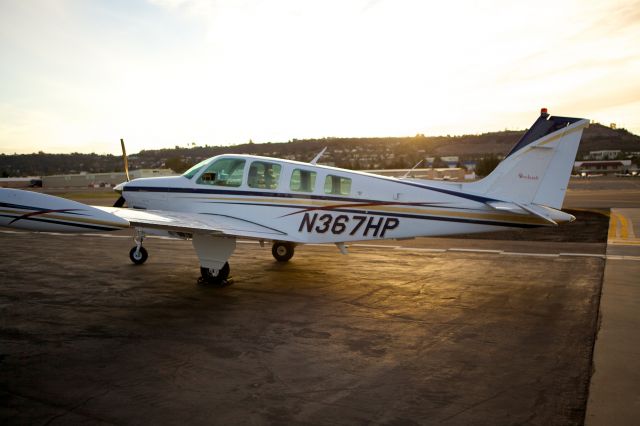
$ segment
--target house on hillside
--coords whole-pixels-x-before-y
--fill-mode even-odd
[[[126,176],[124,172],[113,172],[109,173],[88,173],[42,176],[42,186],[45,188],[81,188],[104,187],[111,187],[126,181]],[[139,169],[130,171],[130,179],[150,177],[165,176],[175,175],[175,171],[168,169]]]
[[[587,157],[591,160],[613,160],[617,158],[621,154],[621,150],[600,150],[596,151],[590,151]]]
[[[581,175],[604,175],[627,174],[633,173],[638,171],[637,165],[633,164],[631,160],[605,160],[599,161],[596,160],[592,161],[578,161],[574,163],[574,170]]]

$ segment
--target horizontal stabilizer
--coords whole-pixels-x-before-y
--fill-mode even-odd
[[[575,221],[575,217],[559,210],[544,206],[533,204],[528,204],[513,202],[505,202],[492,201],[485,203],[496,210],[525,215],[532,215],[544,220],[545,222],[556,227],[559,223]]]
[[[492,201],[485,203],[489,206],[497,210],[502,211],[513,212],[511,213],[527,214],[528,212],[522,208],[519,204],[510,202],[495,201]]]
[[[555,226],[559,225],[558,224],[557,222],[550,217],[550,215],[546,214],[546,212],[541,211],[532,206],[528,206],[521,204],[519,204],[520,207],[532,214],[546,221]]]

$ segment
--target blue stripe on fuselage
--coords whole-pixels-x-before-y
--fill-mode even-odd
[[[379,202],[383,203],[388,201],[343,197],[297,193],[271,192],[265,192],[229,189],[187,188],[140,186],[125,185],[122,192],[155,192],[178,193],[212,194],[225,195],[254,196],[281,198],[292,198],[335,201],[366,202]],[[478,202],[483,204],[490,201],[498,201],[500,200],[477,195],[458,192],[441,188],[436,188],[411,182],[392,182],[412,186]],[[379,178],[386,181],[390,180]]]

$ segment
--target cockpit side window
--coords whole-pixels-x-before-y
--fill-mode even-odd
[[[182,176],[187,177],[185,178],[192,179],[209,161],[209,159],[202,161],[193,166],[183,173]]]
[[[313,192],[315,188],[316,176],[316,172],[307,170],[299,169],[294,169],[291,176],[290,185],[290,190],[298,192]]]
[[[326,194],[341,195],[349,195],[351,190],[351,179],[349,178],[333,175],[327,175],[325,181],[324,190]]]
[[[242,185],[244,167],[246,162],[244,159],[230,158],[222,158],[212,163],[200,176],[196,183],[217,186],[238,187]]]
[[[281,164],[261,161],[255,161],[251,163],[248,175],[248,186],[252,188],[269,189],[277,189],[281,171]]]

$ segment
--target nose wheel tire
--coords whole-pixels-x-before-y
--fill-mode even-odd
[[[148,253],[146,249],[144,247],[140,246],[140,247],[135,246],[130,250],[129,255],[130,259],[134,264],[139,265],[145,263],[148,257]]]
[[[218,270],[213,269],[204,267],[199,268],[201,272],[201,277],[199,281],[202,284],[217,286],[221,287],[230,284],[229,276],[230,272],[230,267],[227,261],[222,268]]]
[[[272,254],[277,261],[282,262],[287,262],[293,257],[294,253],[294,244],[285,242],[274,242],[272,249]]]

